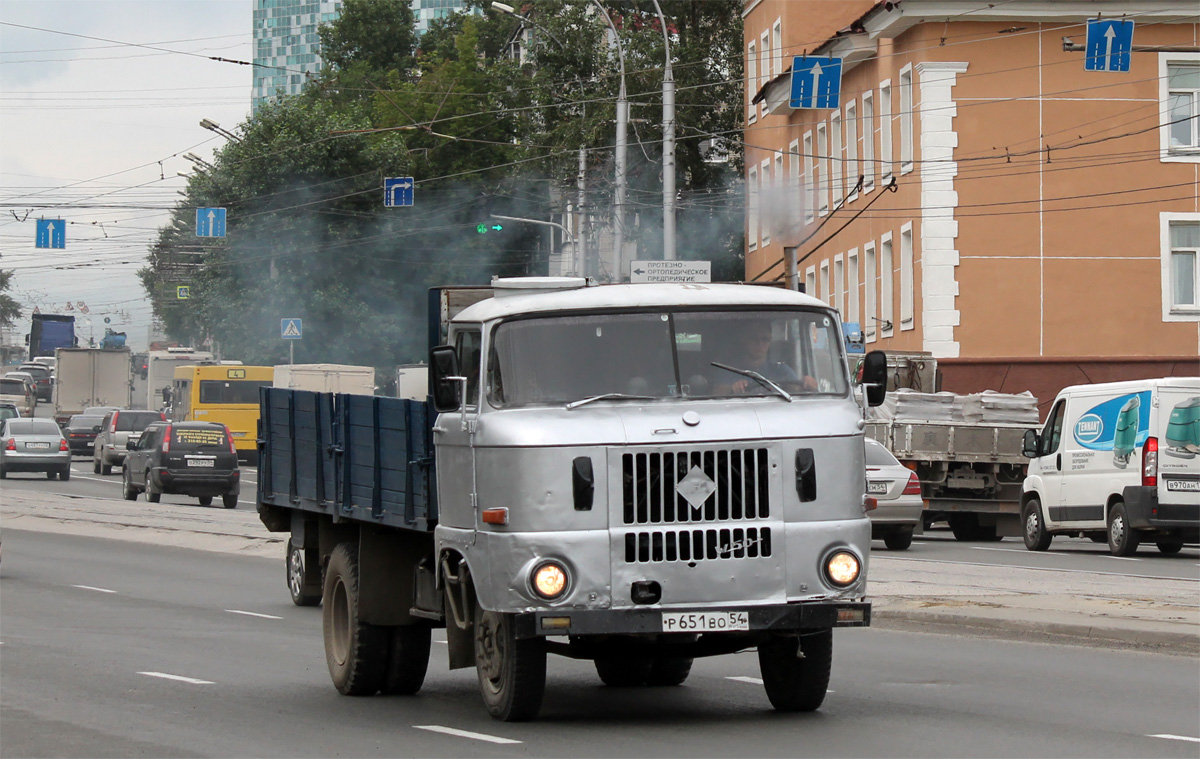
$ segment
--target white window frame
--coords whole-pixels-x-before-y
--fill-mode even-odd
[[[863,148],[862,152],[864,181],[863,190],[864,194],[871,192],[875,187],[876,171],[875,152],[875,105],[873,92],[863,92],[862,101],[862,130]]]
[[[831,291],[829,259],[820,262],[820,293],[817,297],[828,305],[832,305],[832,301],[830,297]]]
[[[893,177],[894,170],[893,165],[894,159],[892,137],[891,84],[890,80],[884,80],[879,87],[879,104],[880,146],[879,157],[881,173],[881,185],[887,185]]]
[[[751,103],[756,93],[758,59],[756,42],[752,40],[747,44],[747,58],[745,71],[748,90],[746,100],[748,106],[747,121],[752,124],[756,122],[758,106]]]
[[[1184,223],[1193,223],[1200,224],[1200,213],[1172,213],[1164,212],[1159,214],[1160,222],[1161,279],[1162,311],[1164,322],[1200,322],[1200,249],[1171,249],[1170,229],[1173,224]],[[1193,269],[1193,294],[1198,303],[1187,305],[1176,305],[1173,300],[1174,284],[1172,262],[1174,255],[1182,253],[1194,256]]]
[[[880,337],[890,337],[894,334],[895,318],[893,290],[894,286],[894,263],[892,233],[888,232],[881,237],[879,251],[880,283]]]
[[[915,306],[914,272],[914,244],[912,222],[908,222],[901,227],[900,239],[900,327],[902,331],[911,330],[915,328],[914,310]]]
[[[862,326],[866,342],[874,342],[879,334],[879,327],[877,307],[877,293],[878,273],[877,268],[876,245],[872,240],[864,245],[864,268],[865,300]]]
[[[898,114],[900,123],[900,174],[904,175],[911,172],[914,166],[914,100],[912,64],[902,67],[900,74],[900,113]]]
[[[846,104],[844,122],[846,131],[845,148],[845,160],[846,180],[850,188],[850,193],[847,198],[847,202],[852,202],[858,198],[857,184],[860,173],[858,162],[858,141],[857,102],[854,98]]]
[[[834,256],[833,269],[833,292],[834,296],[832,304],[838,312],[844,322],[845,320],[845,300],[844,296],[845,280],[845,266],[843,254],[838,254]]]
[[[813,132],[804,132],[803,139],[803,177],[801,197],[805,201],[803,210],[805,223],[812,223],[815,219],[816,196],[815,179],[815,170]]]
[[[777,18],[772,26],[772,48],[773,70],[773,76],[780,76],[783,72],[783,59],[782,50],[783,46],[782,37],[782,23],[781,18]]]
[[[747,189],[747,221],[748,249],[752,251],[757,250],[759,242],[759,211],[758,207],[759,201],[759,183],[757,167],[752,166],[748,168]]]
[[[824,216],[828,214],[830,205],[829,200],[828,126],[824,123],[819,123],[816,128],[816,152],[817,176],[816,180],[817,190],[817,211],[819,216]]]
[[[1193,146],[1172,149],[1170,142],[1170,123],[1172,115],[1170,111],[1168,72],[1170,64],[1184,64],[1200,66],[1200,53],[1159,53],[1159,66],[1160,140],[1160,161],[1165,162],[1200,163],[1200,115],[1192,122],[1193,138],[1196,142]],[[1200,89],[1193,96],[1193,115],[1197,116],[1200,111]]]
[[[769,30],[764,30],[760,37],[759,75],[758,90],[762,90],[770,79],[771,55]],[[761,111],[764,116],[769,113],[769,108],[765,100],[760,103]]]
[[[806,294],[817,298],[816,288],[817,284],[815,266],[808,266],[805,273]]]
[[[847,254],[847,264],[846,268],[847,282],[847,299],[845,320],[849,322],[862,324],[860,320],[859,301],[860,292],[859,261],[858,248],[851,248]]]
[[[800,167],[801,157],[799,154],[799,140],[792,140],[788,146],[788,169],[789,185],[786,196],[787,198],[800,197],[802,203],[802,197],[800,193]],[[791,214],[790,201],[785,211],[790,215]]]
[[[844,186],[843,172],[844,168],[844,157],[842,153],[842,120],[839,112],[830,115],[830,138],[831,208],[836,208],[843,202]]]
[[[769,192],[773,185],[773,181],[771,175],[771,169],[772,159],[768,157],[762,160],[760,167],[760,208],[764,205],[763,201],[765,192]],[[767,218],[767,223],[760,223],[761,227],[761,248],[769,245],[771,241],[771,219]]]

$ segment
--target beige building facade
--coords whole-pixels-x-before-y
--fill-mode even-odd
[[[1147,2],[1019,2],[748,0],[744,7],[746,85],[747,281],[788,279],[787,258],[797,260],[795,276],[807,291],[841,310],[844,321],[861,323],[868,349],[931,351],[938,359],[945,389],[966,392],[986,389],[1033,392],[1046,405],[1065,384],[1200,372],[1200,13],[1194,0]],[[1129,72],[1085,71],[1085,52],[1065,49],[1064,38],[1083,46],[1086,21],[1099,15],[1135,21]],[[796,54],[842,59],[840,106],[809,111],[790,107],[792,60]]]

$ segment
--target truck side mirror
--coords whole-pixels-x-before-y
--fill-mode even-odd
[[[1023,443],[1022,454],[1028,458],[1037,458],[1040,445],[1039,435],[1036,430],[1030,429],[1025,431],[1023,439]]]
[[[878,406],[882,404],[886,394],[887,372],[887,358],[885,352],[876,350],[867,353],[863,361],[861,383],[865,390],[868,406]]]
[[[459,390],[460,385],[458,381],[453,379],[459,375],[458,359],[454,347],[449,345],[443,345],[431,348],[430,357],[431,387],[435,409],[439,412],[453,411],[460,407]]]

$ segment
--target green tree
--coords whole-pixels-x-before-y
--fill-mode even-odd
[[[322,60],[327,68],[345,70],[361,65],[371,71],[407,71],[412,68],[416,36],[412,11],[408,0],[344,0],[339,18],[335,23],[321,25],[318,30]]]
[[[11,288],[13,271],[0,270],[0,325],[7,327],[13,327],[17,318],[21,317],[22,311],[19,304],[8,292]]]

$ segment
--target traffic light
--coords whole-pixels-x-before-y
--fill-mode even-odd
[[[504,228],[502,224],[496,221],[485,223],[480,223],[476,225],[476,232],[479,234],[485,234],[489,232],[498,232],[503,230]]]

